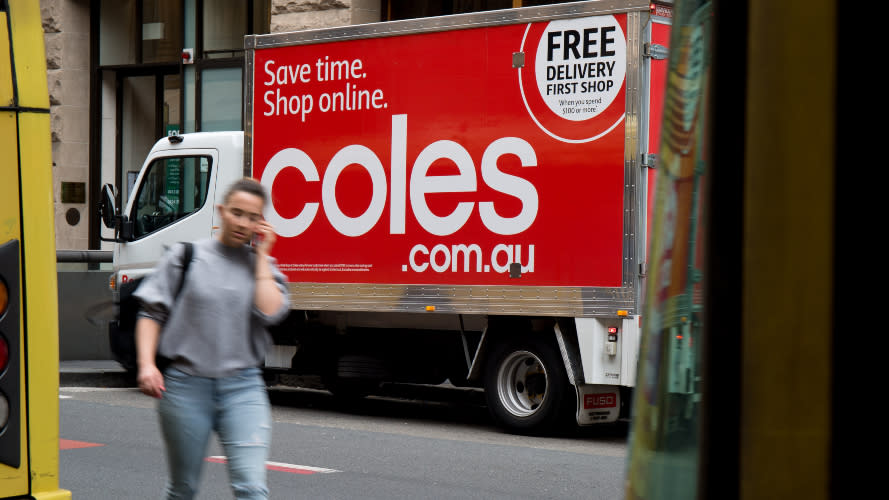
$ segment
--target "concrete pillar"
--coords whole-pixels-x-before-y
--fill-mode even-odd
[[[91,208],[94,204],[88,191],[89,154],[90,18],[89,0],[40,0],[47,59],[47,78],[49,91],[51,123],[56,246],[60,249],[88,249],[88,221]],[[62,203],[61,188],[63,183],[77,183],[84,188],[85,199],[83,203]]]

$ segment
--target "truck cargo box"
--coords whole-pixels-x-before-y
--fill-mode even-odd
[[[640,225],[645,183],[640,167],[647,132],[643,106],[643,31],[650,30],[648,1],[592,2],[246,37],[246,174],[260,179],[272,192],[266,215],[282,235],[274,253],[291,282],[292,301],[308,309],[477,313],[588,317],[638,309],[639,267],[644,251]]]

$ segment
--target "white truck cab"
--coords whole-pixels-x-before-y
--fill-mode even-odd
[[[134,184],[134,191],[121,215],[122,221],[120,238],[127,243],[115,245],[113,255],[115,279],[120,284],[139,279],[148,274],[171,243],[195,240],[211,236],[218,225],[218,215],[216,207],[227,186],[243,176],[243,131],[230,132],[212,132],[170,136],[158,141],[150,151]]]

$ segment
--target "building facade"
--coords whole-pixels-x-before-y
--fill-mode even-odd
[[[143,159],[154,142],[168,133],[243,129],[243,36],[250,34],[272,33],[556,3],[561,1],[514,0],[447,0],[425,1],[399,0],[40,0],[45,38],[51,111],[56,249],[92,249],[111,248],[100,240],[113,234],[101,224],[97,207],[101,186],[109,182],[118,188],[120,205],[125,205]]]

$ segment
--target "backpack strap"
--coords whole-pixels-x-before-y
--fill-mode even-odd
[[[186,278],[186,276],[194,254],[193,245],[191,242],[183,242],[184,248],[183,267],[177,291],[173,299],[173,307],[175,307],[175,303],[183,288]],[[171,362],[172,361],[156,352],[155,359],[156,365],[161,372],[164,372]]]
[[[186,276],[192,260],[194,252],[193,247],[193,243],[189,242],[184,242],[184,247],[183,267],[178,288],[174,297],[174,301],[178,298],[184,286]]]

